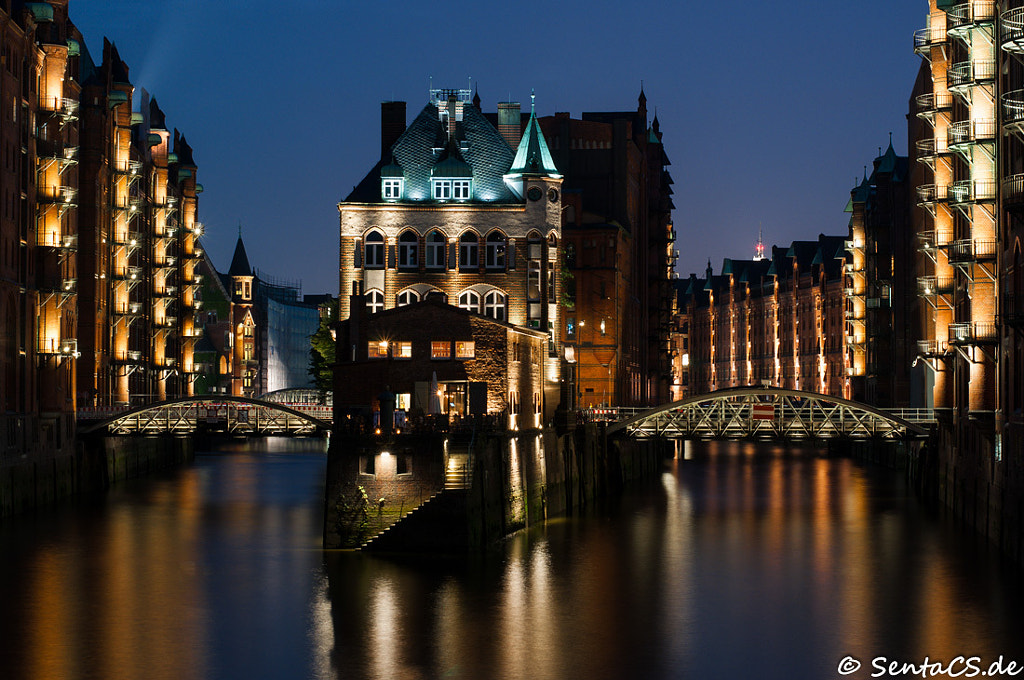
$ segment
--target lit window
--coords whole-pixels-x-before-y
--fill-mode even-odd
[[[375,358],[386,358],[388,354],[388,341],[370,341],[368,344],[368,358],[374,359]]]
[[[530,260],[528,267],[528,283],[527,287],[528,293],[528,300],[533,301],[540,301],[541,297],[541,263],[536,260]]]
[[[386,200],[397,200],[401,198],[403,186],[403,180],[399,178],[382,179],[382,197]]]
[[[478,239],[475,233],[467,232],[460,237],[460,253],[459,262],[460,268],[474,268],[478,267]]]
[[[505,295],[500,291],[494,290],[487,293],[484,299],[484,315],[500,321],[505,321],[506,307],[506,300]]]
[[[380,232],[374,231],[366,236],[364,248],[365,252],[364,265],[367,268],[384,268],[384,240],[383,236]]]
[[[393,358],[408,359],[412,357],[412,345],[411,341],[398,341],[393,344]]]
[[[459,295],[459,308],[475,313],[480,313],[480,295],[473,291],[467,291]]]
[[[376,313],[384,309],[384,294],[379,290],[374,289],[369,291],[366,295],[366,306],[370,313]]]
[[[573,338],[575,335],[575,317],[567,317],[566,322],[566,336],[569,338]]]
[[[455,343],[456,351],[456,359],[470,359],[475,357],[475,341],[458,341]]]
[[[452,197],[457,200],[466,200],[470,198],[470,179],[457,179],[452,181]]]
[[[398,247],[398,264],[399,268],[415,268],[418,264],[418,235],[414,232],[410,231],[406,231],[399,236]]]
[[[397,306],[403,306],[408,305],[419,301],[420,297],[416,291],[412,290],[407,290],[398,294],[397,299]]]
[[[451,356],[451,343],[448,341],[431,341],[431,359],[449,359]]]
[[[452,186],[452,180],[436,180],[432,180],[433,196],[434,200],[446,200],[451,198]]]
[[[504,269],[505,265],[505,240],[504,235],[496,231],[491,233],[487,236],[486,243],[485,264],[488,269]]]
[[[445,244],[446,240],[443,234],[435,230],[430,233],[426,240],[426,254],[425,264],[428,269],[442,269],[446,267],[445,258]]]

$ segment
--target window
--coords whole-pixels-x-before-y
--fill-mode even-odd
[[[556,296],[555,273],[553,268],[549,267],[547,275],[548,303],[556,303]]]
[[[415,290],[405,290],[398,294],[397,298],[397,304],[399,307],[408,305],[420,301],[420,296]]]
[[[372,359],[377,358],[386,358],[388,354],[388,341],[370,341],[368,344],[368,358]]]
[[[466,200],[470,198],[470,179],[457,179],[452,181],[452,197],[457,200]]]
[[[441,269],[445,268],[445,236],[436,230],[430,233],[426,240],[426,259],[425,264],[427,269]]]
[[[364,266],[367,268],[384,268],[384,240],[383,236],[380,232],[374,231],[366,236],[364,251]]]
[[[451,343],[448,341],[431,341],[431,359],[449,359],[451,356]]]
[[[384,294],[379,290],[374,289],[369,291],[366,296],[366,304],[367,308],[371,314],[384,310]]]
[[[243,361],[250,361],[253,359],[254,351],[254,347],[252,341],[246,341],[243,345]]]
[[[480,295],[473,291],[467,291],[460,294],[459,299],[459,308],[475,313],[480,313]]]
[[[494,290],[487,293],[484,299],[484,315],[500,321],[506,321],[506,300],[505,295],[500,291]]]
[[[397,359],[410,359],[412,356],[412,345],[411,341],[397,341],[393,343],[393,357]]]
[[[496,231],[490,233],[487,237],[486,243],[485,264],[488,269],[504,269],[505,265],[505,239],[504,235]]]
[[[397,200],[401,198],[403,186],[403,180],[399,178],[382,179],[382,198],[386,200]]]
[[[451,180],[436,180],[432,180],[432,192],[434,200],[447,200],[451,198],[452,186]]]
[[[475,341],[458,341],[455,343],[456,353],[456,359],[471,359],[475,357]]]
[[[541,297],[541,263],[536,260],[531,260],[528,265],[528,300],[533,301],[539,301]]]
[[[418,266],[418,237],[415,232],[407,231],[400,235],[398,245],[398,264],[399,268],[414,268]]]
[[[478,239],[475,233],[467,232],[460,237],[460,255],[459,262],[460,268],[474,268],[478,267]]]
[[[567,317],[566,322],[566,336],[571,339],[575,337],[575,317]]]

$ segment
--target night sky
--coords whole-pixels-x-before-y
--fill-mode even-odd
[[[71,0],[71,14],[96,62],[101,60],[104,35],[117,45],[135,86],[147,89],[194,148],[201,183],[200,218],[206,227],[205,246],[222,271],[229,265],[240,222],[252,266],[280,279],[302,280],[304,293],[337,292],[338,203],[378,160],[380,101],[407,100],[410,120],[426,102],[431,76],[435,87],[478,87],[485,112],[510,97],[528,106],[531,88],[536,90],[538,114],[635,109],[642,80],[651,114],[657,111],[674,181],[679,275],[703,271],[709,256],[717,272],[724,257],[751,258],[759,224],[769,245],[846,232],[849,190],[892,135],[895,149],[905,155],[908,99],[920,61],[911,48],[913,31],[926,25],[926,0],[780,0],[771,3],[570,1],[553,3],[386,2],[227,0]]]

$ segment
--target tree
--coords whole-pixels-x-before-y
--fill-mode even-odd
[[[333,368],[335,361],[335,339],[331,325],[337,320],[339,312],[339,300],[333,300],[321,307],[322,311],[318,330],[310,338],[311,343],[309,372],[317,388],[322,394],[333,390]]]

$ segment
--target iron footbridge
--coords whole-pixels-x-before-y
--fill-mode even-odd
[[[78,416],[79,432],[84,434],[104,432],[113,435],[130,435],[189,434],[197,432],[210,432],[237,435],[318,435],[330,431],[332,419],[331,406],[311,403],[285,403],[223,395],[208,395],[179,398],[155,403],[130,409],[123,408],[80,410]]]
[[[789,440],[856,439],[901,440],[928,436],[928,425],[934,422],[933,413],[927,409],[908,409],[889,411],[846,399],[814,393],[769,387],[747,387],[726,389],[695,396],[662,406],[628,414],[607,428],[608,434],[621,432],[638,438]]]

